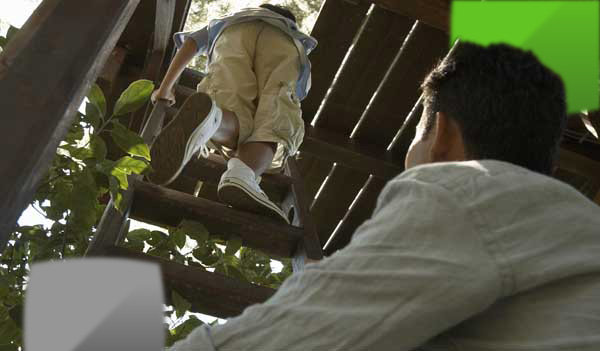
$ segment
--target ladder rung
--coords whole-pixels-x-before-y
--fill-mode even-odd
[[[135,181],[131,184],[135,190],[131,213],[132,218],[159,225],[176,226],[184,219],[196,220],[204,224],[210,233],[220,235],[226,238],[230,236],[236,236],[242,239],[243,245],[258,249],[268,254],[280,257],[291,257],[294,253],[298,243],[303,235],[303,229],[282,223],[267,217],[234,209],[223,204],[141,181]]]
[[[105,256],[120,257],[147,261],[160,264],[164,283],[166,303],[171,305],[170,296],[171,288],[175,290],[192,304],[190,312],[202,313],[221,318],[229,318],[240,314],[248,306],[266,301],[270,296],[274,294],[275,290],[228,277],[221,274],[208,272],[201,268],[188,266],[143,253],[134,251],[123,247],[112,247],[105,250]]]

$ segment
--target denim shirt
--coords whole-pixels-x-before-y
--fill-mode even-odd
[[[256,20],[262,20],[280,29],[290,36],[297,48],[300,56],[301,67],[296,87],[296,95],[302,101],[307,95],[311,86],[311,66],[308,56],[317,45],[316,39],[301,32],[293,21],[270,10],[261,8],[246,8],[236,13],[222,18],[211,20],[208,25],[198,31],[188,32],[178,32],[174,34],[174,40],[177,47],[181,48],[185,39],[190,38],[194,40],[197,45],[198,49],[197,55],[204,54],[208,56],[207,68],[210,62],[212,53],[217,39],[224,29],[231,25],[244,22]]]
[[[226,324],[213,327],[201,326],[170,348],[171,351],[240,351],[247,350],[276,351],[368,350],[479,351],[600,351],[600,208],[570,186],[559,181],[504,162],[484,160],[480,161],[437,163],[411,168],[389,182],[380,195],[373,216],[359,227],[347,247],[289,277],[272,297],[264,303],[248,307],[240,316],[230,319]]]

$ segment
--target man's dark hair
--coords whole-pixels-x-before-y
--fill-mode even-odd
[[[431,72],[422,84],[424,102],[429,112],[426,122],[426,133],[433,128],[436,112],[444,112],[457,123],[461,130],[467,156],[473,159],[493,159],[509,162],[545,174],[552,174],[555,157],[566,122],[566,107],[564,86],[560,77],[546,67],[531,53],[504,44],[492,45],[485,47],[474,44],[462,42]]]
[[[267,9],[277,13],[291,20],[296,23],[296,18],[294,14],[287,8],[282,6],[274,5],[272,5],[267,3],[259,6],[259,7]]]

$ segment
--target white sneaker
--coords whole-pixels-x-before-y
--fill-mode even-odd
[[[151,164],[154,171],[147,177],[151,182],[161,185],[167,185],[176,179],[195,153],[199,152],[199,156],[209,157],[209,151],[206,144],[219,128],[222,118],[222,111],[209,96],[203,93],[195,93],[186,100],[173,120],[163,129],[151,148]]]
[[[256,177],[255,172],[243,162],[237,158],[233,158],[228,161],[228,169],[222,175],[218,188],[218,195],[221,200],[235,208],[251,212],[262,214],[285,222],[289,224],[289,220],[283,211],[274,203],[273,203],[259,186],[260,177]]]

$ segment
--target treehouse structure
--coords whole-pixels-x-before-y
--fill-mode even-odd
[[[271,198],[293,216],[293,225],[281,224],[267,218],[233,209],[219,203],[216,197],[216,185],[227,164],[218,156],[192,161],[170,187],[160,187],[146,182],[140,177],[130,179],[130,189],[123,200],[127,210],[123,216],[109,205],[88,250],[89,255],[119,256],[161,263],[167,301],[173,287],[192,303],[192,311],[224,318],[238,315],[249,305],[263,301],[273,294],[273,290],[200,269],[136,252],[121,246],[128,230],[128,217],[159,225],[176,226],[183,218],[203,222],[212,233],[242,237],[244,246],[256,248],[275,257],[293,257],[295,270],[302,270],[305,257],[316,259],[333,254],[347,245],[357,227],[370,217],[379,194],[386,182],[403,171],[404,159],[422,110],[419,86],[428,72],[449,50],[448,22],[449,6],[446,0],[325,0],[311,35],[319,41],[319,46],[311,55],[313,83],[309,96],[302,103],[303,117],[306,123],[306,136],[299,155],[287,165],[285,173],[264,176],[262,185]],[[45,0],[3,53],[0,62],[0,96],[4,123],[0,140],[1,192],[0,250],[4,245],[19,215],[31,200],[37,184],[46,170],[78,107],[92,84],[98,81],[111,107],[122,90],[137,79],[150,79],[158,85],[174,53],[172,35],[183,28],[191,0]],[[555,176],[569,183],[600,205],[600,112],[569,116],[569,126],[560,150],[559,167]],[[129,128],[140,133],[149,144],[175,113],[186,97],[193,93],[203,74],[187,69],[181,78],[176,91],[178,106],[149,105],[128,117]],[[109,146],[109,157],[118,158],[118,149]]]

